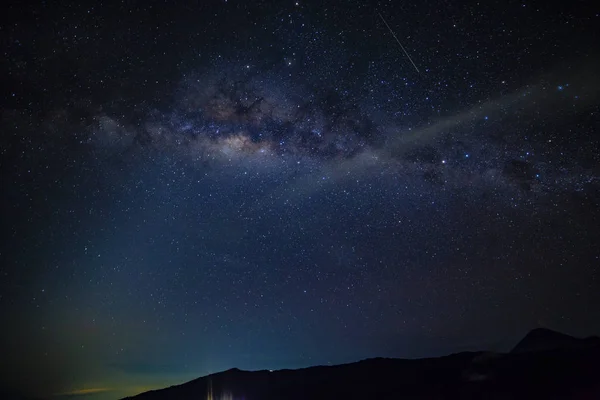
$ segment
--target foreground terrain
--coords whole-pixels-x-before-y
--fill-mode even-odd
[[[146,392],[130,398],[138,400],[187,399],[234,399],[255,400],[278,399],[450,399],[454,398],[473,399],[600,399],[600,337],[580,339],[543,329],[531,331],[510,353],[467,352],[436,358],[410,360],[377,358],[336,366],[319,366],[295,370],[261,371],[245,371],[233,369],[203,377],[177,386]]]

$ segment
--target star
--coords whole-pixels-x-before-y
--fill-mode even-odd
[[[165,387],[231,368],[270,370],[349,362],[372,357],[437,357],[469,349],[499,352],[542,320],[554,329],[585,336],[600,334],[600,323],[589,314],[599,308],[596,252],[598,175],[597,104],[598,93],[595,21],[549,2],[542,11],[483,2],[471,10],[434,3],[315,2],[306,0],[270,7],[258,2],[199,2],[191,4],[120,3],[112,7],[84,1],[76,7],[45,3],[8,8],[2,73],[4,86],[0,142],[3,170],[0,279],[1,351],[0,387],[11,386],[36,399],[92,390],[97,398],[124,398],[145,389]],[[556,20],[578,21],[577,29],[568,30]]]

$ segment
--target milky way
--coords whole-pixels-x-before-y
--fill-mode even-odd
[[[589,305],[600,304],[598,273],[598,123],[600,92],[595,26],[599,16],[586,9],[538,8],[528,4],[392,5],[347,2],[343,5],[241,3],[228,1],[194,7],[168,8],[147,4],[12,7],[7,43],[1,128],[2,224],[0,307],[2,314],[2,385],[27,393],[116,397],[180,382],[226,368],[271,369],[353,361],[367,357],[425,357],[469,349],[504,350],[531,327],[545,326],[581,336],[600,332]],[[418,66],[418,73],[377,14],[384,18]]]
[[[381,113],[381,104],[369,105],[337,87],[319,88],[304,82],[299,83],[285,77],[285,70],[264,74],[250,70],[249,66],[230,67],[235,61],[222,60],[207,73],[199,73],[177,85],[172,101],[161,110],[144,108],[139,123],[132,125],[126,118],[104,113],[93,114],[82,128],[81,141],[109,152],[115,157],[149,147],[165,155],[181,157],[191,165],[199,168],[228,166],[277,168],[282,175],[291,168],[306,173],[351,179],[354,174],[370,167],[410,178],[420,177],[432,184],[473,189],[506,185],[537,192],[572,191],[597,179],[590,165],[581,165],[577,153],[565,153],[559,144],[537,140],[541,130],[552,128],[538,124],[542,117],[547,124],[576,118],[590,110],[598,99],[598,85],[590,68],[580,68],[579,74],[563,74],[564,85],[535,82],[463,110],[459,109],[445,116],[430,115],[420,121],[403,124],[403,118]],[[418,100],[411,105],[416,114],[427,114],[427,108]],[[552,115],[554,107],[566,108],[573,107],[558,117]],[[551,160],[560,152],[565,161],[553,167]],[[557,137],[558,142],[569,140]],[[310,168],[302,168],[305,162]]]

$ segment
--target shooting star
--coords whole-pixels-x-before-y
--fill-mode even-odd
[[[406,56],[412,64],[417,72],[420,74],[420,72],[416,65],[413,61],[408,53],[404,47],[394,33],[390,27],[381,14],[382,13],[378,13],[379,16],[386,26],[392,35],[403,51]]]

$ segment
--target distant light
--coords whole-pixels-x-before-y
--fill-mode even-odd
[[[442,164],[446,164],[446,160],[442,160]]]
[[[488,120],[490,118],[488,116],[484,116],[484,120]]]
[[[561,85],[560,85],[556,88],[560,91],[561,91],[565,88]]]
[[[465,154],[465,158],[469,158],[471,156],[469,154]]]

